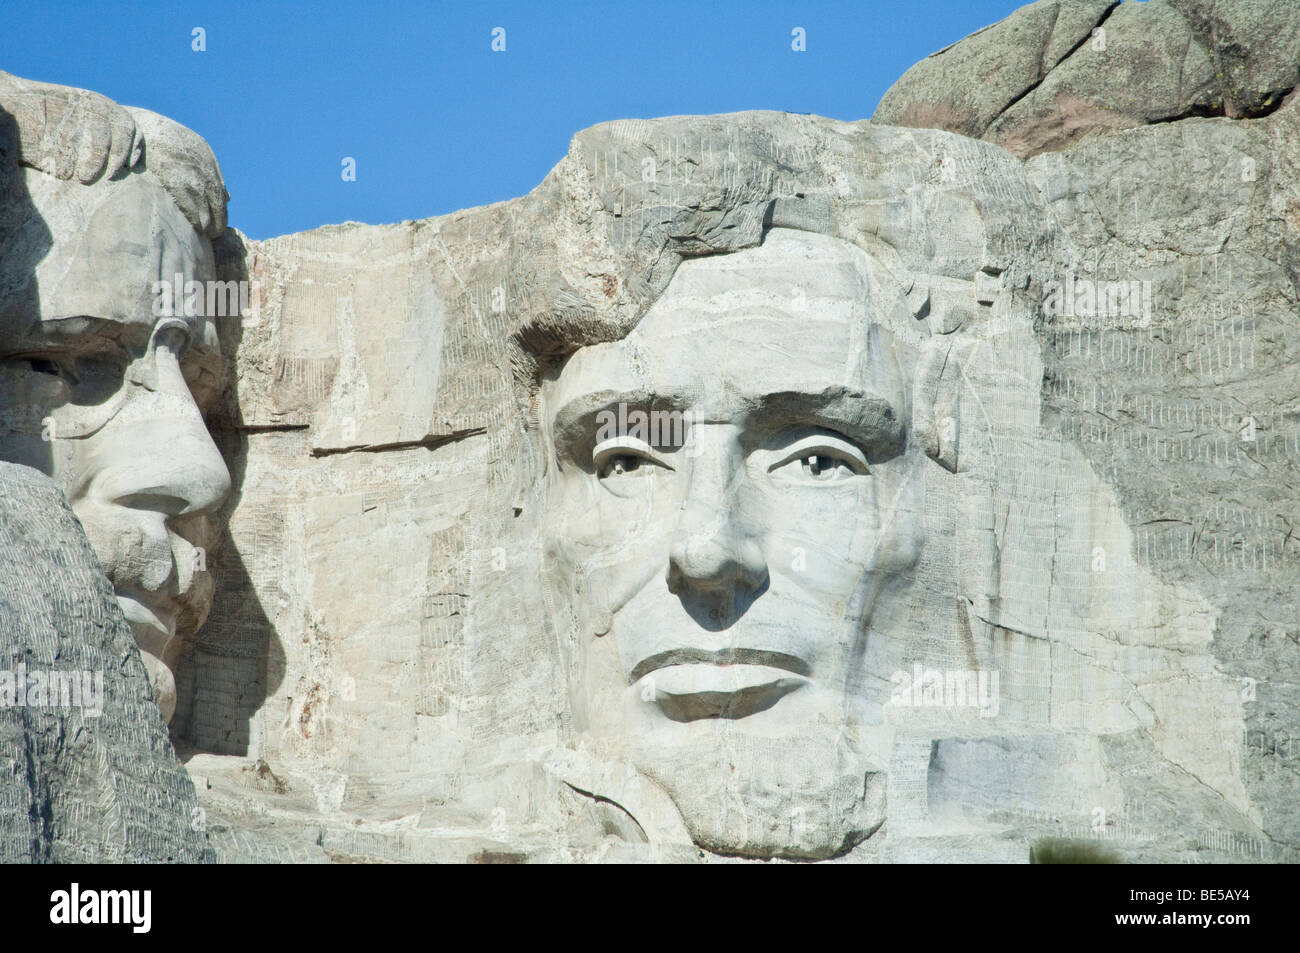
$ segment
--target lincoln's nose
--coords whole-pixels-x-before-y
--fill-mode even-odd
[[[730,596],[739,591],[756,591],[766,582],[768,570],[760,547],[749,531],[740,508],[741,485],[744,477],[743,453],[733,427],[697,425],[696,439],[701,442],[698,453],[691,462],[685,499],[670,548],[667,581],[669,590],[680,595],[693,593],[717,597]]]

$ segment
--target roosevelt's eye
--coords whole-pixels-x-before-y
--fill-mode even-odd
[[[864,454],[858,447],[844,438],[825,433],[821,433],[799,440],[779,452],[778,460],[768,468],[769,472],[784,480],[813,483],[835,483],[868,475],[870,471]]]
[[[23,369],[63,381],[67,384],[74,385],[78,383],[79,379],[75,366],[76,361],[61,355],[32,355],[10,359],[18,369]]]
[[[56,377],[61,377],[70,376],[70,372],[51,359],[38,357],[34,357],[26,359],[32,370],[40,373]]]
[[[673,470],[662,459],[657,451],[645,442],[630,436],[618,436],[598,442],[593,449],[592,457],[593,469],[601,480],[617,480],[631,476],[644,476],[656,470]]]

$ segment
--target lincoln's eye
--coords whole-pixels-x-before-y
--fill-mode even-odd
[[[801,458],[801,467],[804,473],[813,479],[824,480],[834,479],[840,474],[836,471],[852,472],[850,468],[844,461],[823,455],[811,455]]]
[[[33,370],[42,373],[58,377],[62,375],[59,367],[55,362],[45,358],[29,358],[28,362]]]
[[[810,480],[818,482],[829,482],[843,479],[854,476],[857,472],[847,460],[823,454],[811,454],[800,458],[799,462],[801,471],[804,477]]]
[[[666,472],[671,472],[672,468],[661,456],[658,450],[639,438],[629,435],[617,435],[598,442],[592,449],[592,470],[606,486],[615,492],[631,491],[634,483],[639,487],[646,478]],[[615,489],[621,485],[622,490]]]
[[[611,457],[605,462],[600,474],[601,478],[606,478],[636,471],[643,462],[642,458],[629,454],[619,454]]]
[[[822,432],[794,441],[778,454],[778,459],[768,469],[776,478],[797,483],[833,483],[867,476],[870,472],[864,452],[851,440],[830,432]]]

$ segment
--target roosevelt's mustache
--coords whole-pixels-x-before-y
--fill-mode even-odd
[[[105,547],[106,552],[97,552],[105,575],[116,593],[128,595],[158,610],[197,617],[200,621],[206,617],[214,592],[214,584],[208,564],[208,552],[178,534],[144,523],[135,534],[101,534],[114,542]],[[124,536],[132,541],[124,547],[118,541]]]

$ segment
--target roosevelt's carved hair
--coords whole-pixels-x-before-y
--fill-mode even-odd
[[[147,110],[122,106],[94,92],[25,80],[0,71],[0,108],[12,116],[13,124],[6,124],[7,133],[0,136],[0,162],[30,168],[58,179],[89,185],[134,174],[149,174],[162,186],[195,229],[209,239],[217,238],[225,231],[228,194],[215,156],[201,137],[183,126]]]

